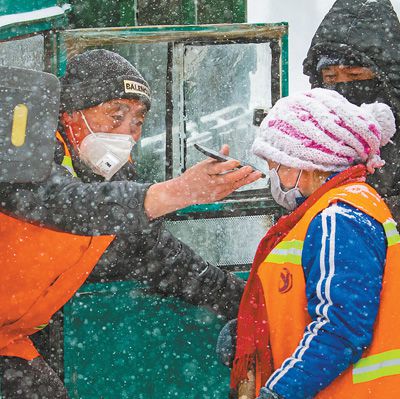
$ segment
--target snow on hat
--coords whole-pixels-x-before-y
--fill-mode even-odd
[[[329,52],[326,52],[326,54],[320,54],[316,66],[316,71],[319,72],[323,69],[332,66],[336,65],[349,66],[368,66],[354,53],[349,54],[348,52],[341,53],[333,51]]]
[[[70,112],[88,108],[113,99],[124,98],[140,99],[149,109],[151,102],[150,87],[146,81],[135,67],[123,57],[116,53],[102,49],[91,50],[75,56],[69,60],[65,75],[61,80],[61,111]]]
[[[361,163],[366,164],[368,170],[371,174],[378,168],[383,166],[385,162],[380,157],[380,148],[388,143],[396,130],[394,117],[388,105],[379,103],[365,104],[359,107],[349,102],[336,91],[318,88],[305,92],[296,94],[280,99],[262,122],[259,133],[253,143],[252,150],[255,154],[264,159],[268,159],[287,166],[305,170],[342,171],[352,165]]]

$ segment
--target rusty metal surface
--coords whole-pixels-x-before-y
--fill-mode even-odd
[[[223,43],[229,41],[246,39],[250,41],[272,39],[278,39],[288,33],[288,27],[286,23],[280,24],[229,24],[211,25],[163,26],[111,28],[67,30],[59,32],[67,48],[68,53],[68,57],[81,52],[88,48],[100,46],[111,46],[130,43],[148,43],[171,42],[189,42],[202,40]]]

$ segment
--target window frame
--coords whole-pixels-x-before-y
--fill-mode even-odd
[[[177,115],[176,107],[183,108],[178,110],[178,117],[184,119],[184,107],[180,104],[176,104],[176,83],[177,78],[174,63],[176,55],[174,52],[177,46],[200,45],[242,44],[249,43],[270,43],[272,56],[271,75],[271,95],[272,105],[280,98],[288,94],[288,24],[283,22],[270,24],[234,24],[130,27],[108,28],[93,28],[58,31],[50,36],[50,44],[47,48],[51,53],[47,58],[51,59],[49,71],[61,77],[64,73],[67,59],[78,53],[101,46],[124,44],[157,43],[168,42],[166,81],[166,107],[165,178],[170,179],[176,176],[176,170],[184,170],[186,166],[186,152],[183,134],[177,139],[173,132],[176,123],[183,124],[176,121]],[[235,192],[224,200],[213,204],[197,205],[184,209],[167,217],[172,219],[204,218],[231,215],[251,215],[267,213],[280,213],[279,208],[265,190],[248,190],[241,192]],[[183,99],[182,91],[177,98]]]

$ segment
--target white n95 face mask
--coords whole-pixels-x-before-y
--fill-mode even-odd
[[[128,162],[132,149],[135,144],[135,140],[130,135],[113,133],[99,132],[94,133],[88,124],[83,113],[81,114],[90,133],[90,134],[85,137],[79,147],[79,155],[83,162],[91,168],[93,172],[104,177],[106,180],[110,180],[114,174]]]
[[[269,170],[271,192],[272,196],[276,203],[277,203],[286,209],[292,211],[296,209],[298,205],[296,199],[303,196],[301,192],[298,187],[298,185],[302,172],[301,170],[296,182],[295,187],[287,191],[282,190],[280,179],[278,173],[279,165],[277,169],[274,168]]]

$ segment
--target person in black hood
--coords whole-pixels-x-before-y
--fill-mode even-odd
[[[400,130],[400,22],[389,0],[337,0],[320,25],[314,36],[306,58],[303,63],[304,73],[309,76],[312,88],[321,87],[337,91],[353,103],[357,105],[364,103],[382,102],[388,104],[395,115],[397,130]],[[383,149],[383,157],[388,161],[379,173],[369,177],[369,182],[386,198],[397,220],[400,219],[400,202],[399,198],[400,190],[400,160],[399,156],[400,134],[394,136],[393,142]]]

